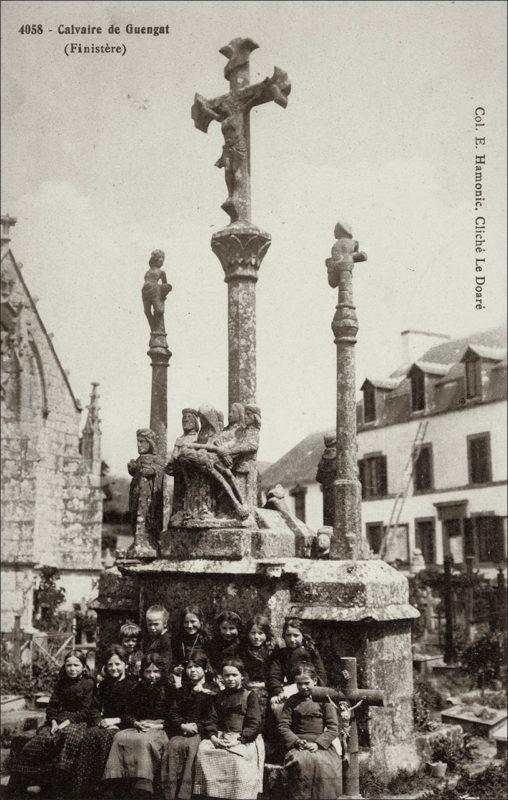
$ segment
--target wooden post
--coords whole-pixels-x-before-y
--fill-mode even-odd
[[[496,601],[496,626],[498,631],[504,631],[506,628],[506,583],[502,567],[498,567],[497,584],[495,591]]]
[[[472,582],[474,560],[474,556],[466,556],[466,576],[468,580],[468,585],[465,592],[465,603],[464,607],[465,623],[465,636],[466,642],[470,643],[472,639],[472,629],[474,613],[474,596]]]
[[[329,687],[315,687],[312,692],[313,699],[320,700],[330,699],[334,701],[346,700],[351,704],[362,702],[366,705],[384,706],[384,694],[381,690],[357,688],[357,662],[355,657],[341,658],[341,672],[345,681],[345,690],[340,690]],[[348,746],[349,762],[343,760],[343,793],[340,800],[356,800],[361,797],[359,783],[359,755],[357,721],[353,711],[349,731],[349,742]]]
[[[449,664],[454,662],[456,657],[453,634],[453,604],[451,572],[453,561],[452,555],[446,555],[444,561],[444,588],[445,624],[444,663]]]
[[[12,658],[15,668],[18,669],[21,667],[21,647],[24,637],[20,622],[21,618],[20,615],[15,615],[13,629],[10,638],[13,645],[12,654]]]

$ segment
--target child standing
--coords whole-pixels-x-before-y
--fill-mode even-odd
[[[94,681],[88,674],[86,667],[86,655],[81,651],[75,650],[66,655],[46,711],[46,722],[13,761],[9,785],[11,792],[22,791],[31,784],[46,785],[51,781],[60,792],[68,782],[73,770],[81,742],[92,719],[92,712],[94,701]]]
[[[120,627],[119,636],[120,645],[124,648],[127,658],[127,674],[138,678],[139,676],[141,663],[143,655],[141,644],[142,632],[140,626],[131,622],[127,622]]]
[[[288,690],[284,688],[284,682],[291,684],[294,671],[297,666],[303,662],[309,663],[314,667],[319,685],[327,686],[327,675],[320,655],[315,644],[309,634],[305,629],[301,620],[291,616],[285,621],[282,632],[286,647],[276,649],[270,665],[268,686],[272,707],[284,702],[288,694]]]
[[[223,611],[216,617],[215,624],[215,633],[214,638],[211,644],[211,657],[212,665],[216,671],[220,674],[224,658],[240,657],[242,645],[243,625],[242,621],[239,615],[232,611]]]
[[[210,637],[207,631],[202,610],[198,606],[192,605],[184,607],[181,616],[179,633],[174,637],[172,643],[173,657],[176,664],[173,669],[172,672],[177,678],[183,674],[187,664],[197,650],[207,654],[210,647]],[[180,685],[177,680],[176,685]]]
[[[202,741],[199,747],[196,762],[196,773],[194,792],[198,797],[217,798],[232,800],[255,800],[262,791],[264,759],[264,744],[261,734],[261,716],[256,695],[243,687],[245,675],[243,664],[240,659],[230,658],[223,663],[222,678],[225,688],[215,698],[210,716],[203,726],[207,738]]]
[[[152,796],[154,780],[159,772],[163,750],[168,740],[164,728],[164,722],[171,697],[171,692],[167,680],[166,662],[158,653],[147,653],[143,659],[141,667],[141,677],[132,694],[127,707],[126,720],[128,727],[115,735],[104,773],[104,780],[131,780],[139,797]]]
[[[339,733],[337,714],[332,702],[317,702],[312,699],[312,689],[317,683],[317,673],[311,665],[302,664],[296,668],[294,675],[298,692],[287,699],[283,707],[278,727],[286,755],[284,764],[288,781],[288,796],[295,800],[334,800],[342,795],[342,770],[341,759],[333,744]]]
[[[104,665],[105,678],[101,682],[96,691],[96,707],[94,711],[94,724],[86,731],[81,744],[76,770],[76,797],[84,797],[100,783],[115,734],[120,729],[126,727],[127,705],[136,685],[136,679],[127,674],[128,658],[123,646],[114,644],[106,651]]]
[[[173,665],[173,658],[171,641],[171,637],[168,628],[169,613],[162,605],[153,605],[146,611],[146,625],[149,637],[149,641],[145,651],[148,653],[157,653],[162,657],[166,665],[166,669],[170,671]]]
[[[206,653],[195,649],[185,668],[182,689],[178,692],[167,717],[166,730],[169,740],[163,755],[162,762],[161,781],[165,800],[191,800],[193,795],[194,773],[194,763],[203,732],[203,724],[209,718],[212,711],[212,704],[215,693],[206,687],[206,672],[209,667],[209,662]]]
[[[247,688],[255,692],[258,699],[262,720],[263,731],[268,703],[268,692],[267,688],[268,672],[272,655],[275,649],[275,641],[269,620],[265,615],[257,614],[247,625],[246,630],[247,636],[242,652],[242,658],[248,678]]]

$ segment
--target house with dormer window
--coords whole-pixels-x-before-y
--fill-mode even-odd
[[[401,367],[388,377],[367,376],[361,386],[361,398],[357,404],[358,476],[362,485],[362,523],[372,550],[389,561],[408,568],[415,559],[415,551],[420,551],[427,565],[441,564],[445,555],[452,555],[456,564],[463,564],[467,555],[473,556],[477,566],[494,573],[497,566],[505,564],[507,555],[506,464],[506,407],[507,393],[506,328],[500,327],[457,339],[425,331],[406,330],[401,335],[403,356]],[[315,530],[322,525],[323,488],[315,479],[318,465],[322,456],[324,432],[309,435],[264,473],[262,483],[266,490],[278,482],[287,489],[290,508]]]

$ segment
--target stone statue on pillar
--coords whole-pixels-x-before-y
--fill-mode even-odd
[[[127,552],[128,556],[138,558],[154,558],[157,554],[158,537],[163,527],[163,498],[164,462],[156,452],[156,440],[154,432],[150,429],[138,429],[136,433],[138,450],[138,458],[130,460],[127,466],[129,473],[132,477],[129,495],[129,509],[131,528],[134,540]]]
[[[316,481],[321,484],[323,497],[323,525],[333,527],[334,513],[334,482],[336,475],[336,437],[335,433],[329,433],[324,435],[324,444],[325,448],[319,462],[316,477]]]
[[[152,335],[162,334],[166,335],[164,320],[165,301],[167,296],[172,289],[172,285],[168,283],[166,273],[162,268],[166,254],[161,250],[157,249],[153,251],[149,260],[149,270],[145,273],[144,280],[144,284],[142,288],[142,296],[144,311],[148,321]]]

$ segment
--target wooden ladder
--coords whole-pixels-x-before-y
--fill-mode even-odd
[[[384,558],[386,554],[388,547],[398,526],[403,508],[411,487],[415,468],[427,430],[428,424],[428,419],[421,419],[418,425],[408,460],[403,473],[402,486],[396,496],[392,507],[389,521],[384,534],[380,549],[380,557]]]

